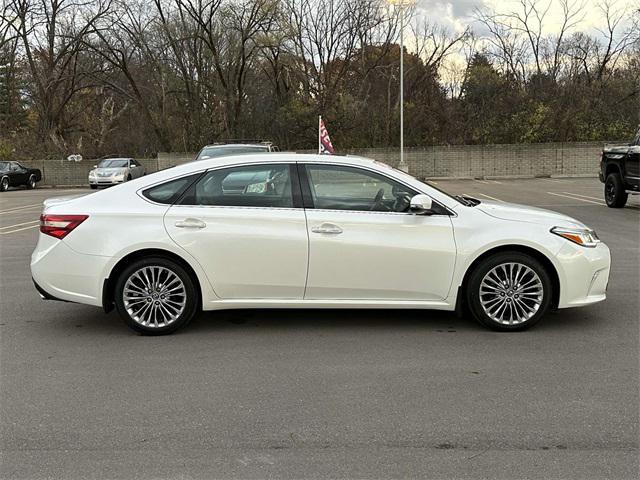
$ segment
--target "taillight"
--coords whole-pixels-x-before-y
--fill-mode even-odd
[[[40,218],[40,232],[51,236],[58,239],[62,239],[89,217],[86,215],[56,215],[42,214]]]

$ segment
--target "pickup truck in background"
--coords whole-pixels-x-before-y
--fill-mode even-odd
[[[605,201],[607,205],[612,208],[621,208],[625,206],[629,194],[636,194],[640,193],[640,127],[634,139],[630,144],[620,145],[605,145],[601,156],[599,177],[601,182],[605,183],[604,192]]]

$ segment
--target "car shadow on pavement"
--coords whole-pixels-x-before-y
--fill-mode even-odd
[[[203,331],[213,328],[217,330],[247,328],[298,330],[337,329],[357,329],[410,330],[421,329],[448,332],[463,330],[474,330],[481,328],[471,320],[458,318],[453,312],[414,310],[395,310],[391,309],[379,310],[356,309],[257,309],[255,310],[236,310],[213,312],[201,312],[186,329],[190,331]]]
[[[371,331],[387,330],[391,332],[416,331],[440,333],[493,333],[481,326],[468,314],[461,318],[453,312],[426,310],[387,309],[383,310],[367,309],[249,309],[243,310],[208,311],[199,313],[191,323],[173,335],[182,335],[216,333],[227,331],[255,330],[274,331],[279,330],[297,332],[302,331],[343,329],[352,333],[354,330]],[[25,323],[54,329],[57,335],[72,336],[98,335],[103,336],[140,335],[128,329],[115,311],[107,315],[100,310],[89,308],[83,308],[84,312],[78,312],[74,315],[52,315],[45,323],[32,319]],[[574,309],[549,312],[530,332],[555,332],[596,329],[603,320],[599,312]]]

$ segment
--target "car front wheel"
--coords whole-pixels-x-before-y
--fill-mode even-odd
[[[9,181],[8,177],[2,177],[2,179],[0,179],[0,192],[4,192],[8,190],[9,188]]]
[[[26,185],[28,189],[35,189],[36,187],[36,180],[35,175],[30,175]]]
[[[623,182],[619,173],[612,173],[607,176],[604,189],[605,199],[608,207],[613,208],[620,208],[624,207],[628,199],[628,195],[625,191]]]
[[[197,311],[198,296],[193,280],[183,267],[168,259],[157,257],[153,257],[136,261],[122,272],[117,281],[115,288],[115,305],[119,314],[131,329],[146,335],[161,335],[171,333],[188,324]]]
[[[527,329],[537,323],[550,307],[552,294],[552,283],[549,274],[543,265],[534,257],[518,252],[501,252],[485,259],[472,271],[467,287],[467,301],[474,318],[484,326],[497,331],[514,331]]]

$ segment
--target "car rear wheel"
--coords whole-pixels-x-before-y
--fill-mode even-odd
[[[8,177],[3,177],[0,181],[0,191],[3,192],[8,190],[9,186],[9,181]]]
[[[160,335],[172,333],[190,322],[197,311],[198,296],[193,279],[181,266],[171,260],[159,257],[152,257],[136,261],[122,272],[117,281],[115,288],[115,305],[119,314],[131,329],[146,335]]]
[[[552,296],[552,283],[549,274],[543,265],[534,257],[518,252],[501,252],[484,259],[472,272],[467,285],[467,301],[474,318],[484,326],[497,331],[512,331],[525,330],[538,322],[549,308]]]
[[[36,180],[35,175],[30,175],[29,177],[26,185],[28,189],[35,189],[36,187]]]
[[[624,207],[628,199],[628,195],[625,191],[623,182],[619,173],[612,173],[607,176],[605,183],[604,194],[606,203],[609,208],[620,208]]]

